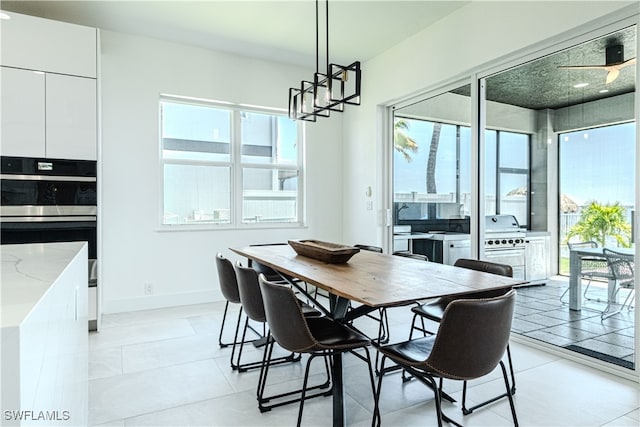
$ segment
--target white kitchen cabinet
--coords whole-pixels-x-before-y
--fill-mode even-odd
[[[531,236],[528,234],[525,240],[525,280],[530,281],[547,280],[550,274],[550,260],[549,256],[550,250],[550,236]]]
[[[97,77],[97,30],[93,28],[5,11],[12,19],[2,20],[0,27],[0,40],[1,46],[0,65],[42,71],[95,78]]]
[[[2,67],[0,98],[2,103],[1,118],[1,133],[2,137],[1,154],[7,156],[93,160],[97,160],[97,99],[95,79],[38,72]]]
[[[45,157],[45,73],[4,67],[0,68],[0,92],[1,108],[0,112],[1,122],[1,155],[6,156]]]
[[[96,80],[94,79],[54,74],[46,74],[46,157],[51,158],[96,160],[97,154]]]

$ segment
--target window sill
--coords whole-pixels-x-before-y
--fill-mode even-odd
[[[305,224],[301,223],[280,223],[278,224],[256,223],[254,224],[247,224],[239,225],[227,224],[223,225],[207,224],[186,224],[162,225],[156,228],[155,232],[181,232],[204,231],[232,231],[255,230],[295,229],[305,229],[309,227]]]

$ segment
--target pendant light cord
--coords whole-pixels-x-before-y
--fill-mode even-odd
[[[326,71],[328,79],[329,77],[329,72],[330,74],[329,65],[329,32],[328,28],[329,22],[329,13],[328,4],[329,0],[326,0],[326,53]]]
[[[316,8],[316,73],[318,73],[319,69],[319,0],[316,0],[315,4]]]

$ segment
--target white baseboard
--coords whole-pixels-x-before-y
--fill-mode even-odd
[[[200,291],[184,293],[167,294],[159,295],[149,295],[138,297],[113,300],[104,300],[102,306],[102,314],[116,313],[154,309],[167,307],[223,301],[223,299],[218,290],[214,292],[210,291]]]

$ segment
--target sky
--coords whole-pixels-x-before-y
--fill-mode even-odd
[[[559,135],[560,153],[560,170],[561,192],[579,204],[583,204],[593,200],[603,203],[612,203],[619,202],[624,205],[633,205],[635,194],[634,182],[635,142],[635,122],[616,125]],[[410,153],[412,160],[408,163],[401,154],[394,150],[394,192],[426,192],[425,172],[429,146],[434,123],[410,120],[410,126],[407,133],[419,144],[417,153]],[[455,125],[444,125],[441,132],[436,178],[438,185],[438,193],[455,192],[455,144],[447,141],[455,141]],[[470,138],[469,128],[461,128],[461,169],[462,193],[470,191],[470,179],[468,174],[470,154],[469,150]],[[488,186],[495,185],[495,177],[487,178]],[[511,183],[504,186],[517,186],[518,180],[515,176]],[[488,134],[487,144],[496,137]],[[487,159],[487,167],[491,168],[491,162]],[[517,144],[517,135],[513,139],[513,143]],[[502,136],[502,142],[509,141]],[[510,189],[505,188],[503,193]]]

